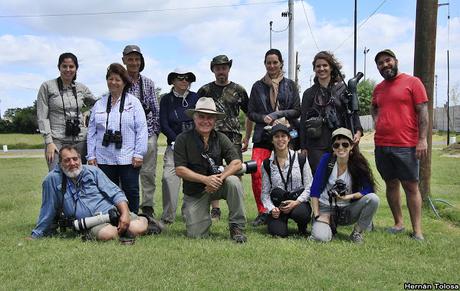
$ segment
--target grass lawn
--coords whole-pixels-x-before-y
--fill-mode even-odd
[[[189,239],[185,237],[185,227],[178,210],[178,220],[162,235],[138,238],[134,246],[123,246],[115,241],[106,243],[82,242],[78,237],[52,238],[33,241],[24,240],[30,233],[38,216],[41,200],[41,182],[46,173],[45,161],[41,158],[18,158],[13,159],[0,159],[0,212],[3,218],[0,229],[1,290],[43,290],[134,289],[144,290],[167,289],[205,289],[218,290],[223,289],[244,290],[269,289],[298,290],[310,289],[319,290],[402,290],[405,282],[418,283],[431,283],[435,282],[460,283],[460,227],[451,221],[435,219],[430,209],[424,209],[423,220],[426,242],[420,243],[409,239],[407,233],[395,236],[385,233],[384,228],[391,225],[392,218],[384,196],[384,187],[382,182],[378,193],[382,202],[375,219],[376,231],[366,234],[364,245],[355,245],[347,240],[352,227],[341,227],[337,238],[328,244],[315,243],[295,235],[287,239],[278,239],[267,236],[265,227],[255,228],[247,227],[248,242],[241,246],[228,240],[227,209],[224,201],[221,202],[224,219],[212,226],[210,239]],[[432,190],[434,198],[444,198],[456,205],[456,209],[444,208],[442,214],[452,212],[454,221],[459,211],[460,199],[459,159],[443,157],[441,151],[433,151]],[[250,177],[245,175],[244,180],[246,206],[248,221],[252,221],[256,215],[256,209],[250,186]],[[161,214],[161,178],[162,158],[160,154],[157,179],[156,212]],[[410,229],[407,210],[404,205],[405,226]],[[365,153],[373,165],[372,153]],[[296,228],[291,224],[292,232]]]

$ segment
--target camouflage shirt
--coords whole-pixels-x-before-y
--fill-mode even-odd
[[[239,119],[240,108],[245,113],[247,113],[249,97],[245,89],[241,85],[231,82],[225,86],[220,86],[212,82],[201,87],[197,93],[199,97],[212,97],[216,104],[217,111],[226,113],[226,117],[222,120],[217,120],[215,127],[216,130],[227,135],[234,144],[241,144],[242,136],[240,132],[241,129]]]

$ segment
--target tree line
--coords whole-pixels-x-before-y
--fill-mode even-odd
[[[32,106],[21,108],[11,108],[6,110],[2,119],[0,119],[0,133],[22,133],[31,134],[38,132],[36,100]],[[372,93],[376,83],[374,80],[367,79],[359,83],[357,91],[359,98],[359,115],[370,115],[370,108],[372,97]],[[244,114],[240,113],[240,122],[244,129]],[[156,95],[160,97],[160,94]]]

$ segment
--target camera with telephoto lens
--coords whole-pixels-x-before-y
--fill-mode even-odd
[[[345,196],[348,192],[348,188],[345,182],[341,179],[337,179],[335,183],[332,188],[328,190],[328,195],[333,198],[340,196],[340,197]]]
[[[114,226],[118,226],[120,214],[116,208],[111,208],[106,215],[101,213],[94,216],[78,219],[61,216],[58,220],[58,225],[63,232],[67,228],[71,228],[76,231],[81,232],[89,229],[95,226],[105,223],[109,223]]]
[[[208,173],[211,175],[221,174],[224,170],[224,166],[217,166],[217,165],[213,159],[206,153],[201,153],[202,157],[208,162]],[[252,160],[248,160],[250,161],[242,162],[242,168],[234,175],[238,175],[254,173],[257,171],[257,165],[256,161]]]
[[[279,207],[282,203],[283,202],[287,200],[297,200],[297,199],[302,193],[305,189],[304,187],[300,187],[292,190],[293,191],[288,191],[278,187],[276,187],[271,191],[270,196],[272,202],[275,207]]]
[[[122,148],[122,136],[120,131],[107,130],[104,134],[102,142],[102,146],[107,147],[110,143],[114,143],[117,150]]]
[[[66,119],[65,128],[65,135],[68,136],[78,136],[81,130],[80,127],[80,123],[78,118],[75,118],[71,119]]]

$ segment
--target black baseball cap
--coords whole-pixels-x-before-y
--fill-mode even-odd
[[[396,59],[396,55],[395,54],[392,50],[388,49],[384,49],[386,50],[383,50],[377,53],[374,59],[377,64],[377,60],[380,55],[385,54],[390,56]]]

